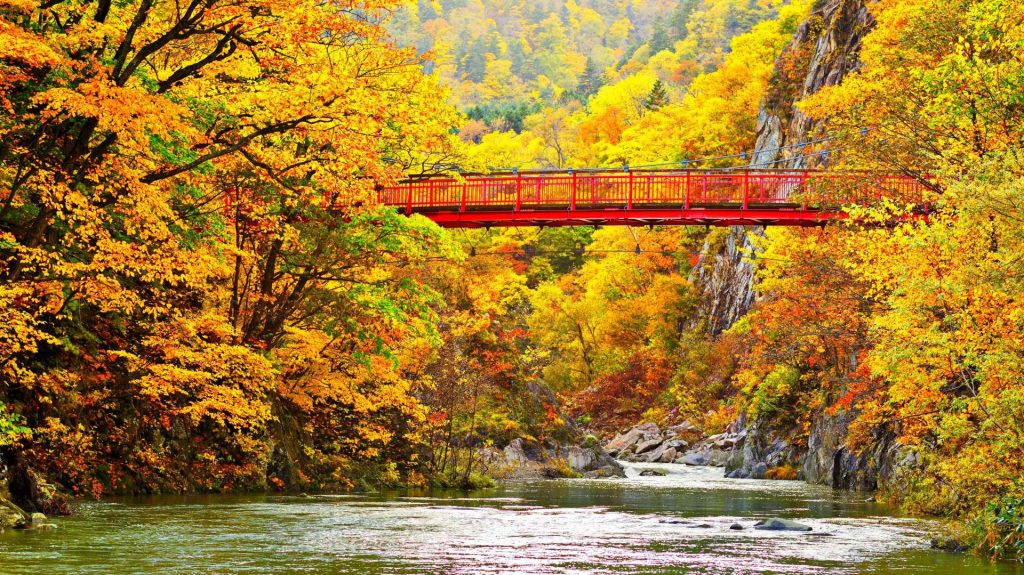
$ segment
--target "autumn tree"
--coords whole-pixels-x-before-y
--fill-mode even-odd
[[[414,276],[393,277],[394,257],[418,258],[412,246],[437,244],[436,232],[406,220],[382,227],[373,207],[375,181],[388,181],[430,149],[448,150],[452,115],[432,81],[421,74],[413,54],[389,45],[380,26],[385,4],[320,4],[255,0],[241,5],[211,0],[181,4],[144,0],[126,3],[0,3],[0,59],[3,63],[0,175],[4,183],[0,211],[0,298],[5,299],[1,397],[33,430],[32,442],[19,444],[76,490],[226,488],[263,482],[263,447],[278,394],[303,380],[293,371],[280,372],[272,353],[301,341],[320,370],[345,372],[373,390],[379,389],[373,365],[406,342],[406,331],[379,337],[374,321],[400,322],[398,315],[425,316]],[[398,385],[385,397],[363,390],[369,401],[401,403],[409,385]],[[351,399],[348,387],[346,426],[361,420],[367,406]],[[364,366],[361,380],[348,362]],[[408,307],[391,307],[391,294]]]

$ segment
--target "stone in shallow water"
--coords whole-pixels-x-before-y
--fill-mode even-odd
[[[764,479],[767,472],[767,466],[764,462],[760,462],[755,464],[751,470],[750,477],[754,479]]]
[[[687,465],[696,466],[705,466],[708,462],[707,456],[702,452],[690,452],[681,457],[677,462]]]
[[[754,529],[762,530],[783,531],[798,531],[807,532],[812,530],[812,527],[793,521],[776,518],[770,518],[758,522],[754,525]]]
[[[606,465],[595,470],[586,472],[584,475],[588,478],[605,478],[618,477],[622,476],[622,469],[610,465]]]
[[[665,476],[668,474],[666,470],[658,469],[644,469],[638,474],[642,477],[657,476]]]
[[[743,526],[737,523],[733,523],[735,524],[730,525],[729,529],[732,530],[743,530],[744,528]]]
[[[963,553],[970,549],[960,541],[952,537],[943,536],[931,539],[930,544],[932,549],[942,550],[954,553]]]

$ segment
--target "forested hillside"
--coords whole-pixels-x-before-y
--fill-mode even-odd
[[[557,9],[533,3],[423,2],[399,12],[392,29],[399,41],[431,55],[432,68],[452,90],[451,101],[468,115],[460,137],[471,144],[463,169],[590,167],[672,161],[719,155],[752,149],[757,105],[765,91],[773,62],[805,14],[810,2],[687,1],[681,2],[616,2],[560,5]]]

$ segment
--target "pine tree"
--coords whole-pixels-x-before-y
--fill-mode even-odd
[[[595,93],[601,86],[604,82],[603,73],[598,68],[592,58],[588,57],[586,61],[585,68],[580,78],[579,84],[577,89],[578,93],[581,98],[586,98]]]
[[[652,34],[649,44],[652,55],[671,48],[672,44],[664,21],[659,18],[654,22]]]
[[[669,20],[668,31],[670,41],[679,41],[685,39],[688,33],[687,27],[690,17],[697,7],[699,0],[683,0],[677,4]]]
[[[669,98],[663,82],[660,80],[656,80],[650,91],[643,101],[644,108],[649,111],[654,111],[668,104],[669,102]]]

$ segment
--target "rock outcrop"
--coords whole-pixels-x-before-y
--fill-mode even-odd
[[[837,84],[858,67],[862,38],[875,25],[865,0],[822,0],[816,3],[811,13],[777,61],[766,97],[758,114],[757,142],[750,167],[796,169],[828,166],[828,138],[814,121],[797,108],[795,103],[825,87]],[[917,459],[896,443],[893,433],[880,433],[856,455],[845,446],[850,415],[817,415],[804,447],[797,445],[801,430],[773,428],[770,422],[752,422],[729,455],[726,470],[729,477],[765,477],[775,468],[790,467],[798,469],[800,479],[847,489],[870,490],[880,487],[891,488],[912,473]],[[691,278],[703,292],[700,318],[713,336],[728,328],[750,308],[755,298],[753,265],[745,256],[753,250],[752,237],[764,233],[760,228],[735,228],[707,243]]]
[[[793,39],[777,60],[769,90],[758,114],[757,141],[750,166],[754,168],[813,168],[828,164],[828,154],[808,154],[804,143],[820,139],[815,122],[797,109],[795,103],[827,86],[836,85],[860,64],[858,57],[862,38],[875,24],[864,0],[827,0],[818,2],[808,19],[800,25]],[[763,235],[763,228],[732,227],[724,237],[713,235],[705,244],[690,279],[702,293],[696,317],[703,322],[710,334],[717,335],[729,327],[749,310],[755,299],[754,267],[747,257],[754,249],[752,236]],[[816,151],[828,146],[811,147]]]
[[[527,479],[561,477],[575,475],[592,478],[625,477],[625,472],[622,466],[599,445],[543,444],[518,437],[500,450],[492,448],[481,451],[481,459],[484,466],[484,471],[497,477],[511,479]]]
[[[13,503],[0,496],[0,533],[6,529],[22,527],[30,521],[30,515]]]
[[[739,435],[731,433],[705,436],[701,430],[685,421],[684,423],[667,428],[664,432],[652,423],[645,423],[624,431],[616,436],[605,445],[605,449],[609,454],[626,461],[641,463],[674,463],[695,466],[707,466],[724,467],[732,448],[740,439]]]
[[[70,508],[67,497],[59,491],[55,485],[49,482],[31,466],[26,458],[17,453],[6,452],[0,461],[0,499],[5,499],[29,515],[33,513],[44,513],[51,516],[70,515]]]

